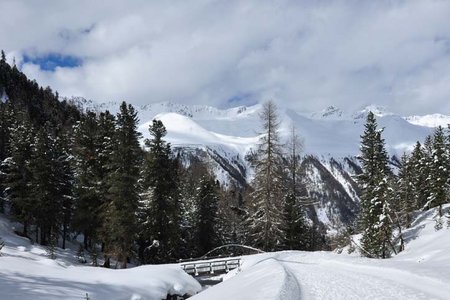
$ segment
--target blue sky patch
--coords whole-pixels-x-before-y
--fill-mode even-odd
[[[63,55],[56,53],[51,53],[46,55],[40,56],[34,56],[24,55],[23,59],[23,63],[31,63],[35,64],[39,66],[41,70],[50,71],[54,71],[56,67],[74,68],[75,67],[81,66],[82,62],[81,58],[73,56],[67,55]]]
[[[242,94],[238,94],[228,99],[227,102],[229,104],[240,104],[244,103],[249,104],[246,102],[250,102],[252,94],[250,93],[240,93]]]

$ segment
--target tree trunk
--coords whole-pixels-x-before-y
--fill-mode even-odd
[[[26,220],[24,221],[23,230],[23,236],[28,237],[28,220]]]
[[[67,226],[66,222],[64,222],[63,226],[62,241],[62,249],[65,249],[66,242]]]

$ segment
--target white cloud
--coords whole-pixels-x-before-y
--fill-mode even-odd
[[[423,1],[236,1],[110,1],[100,4],[100,1],[45,1],[34,2],[24,1],[3,1],[0,22],[0,43],[10,55],[43,55],[50,52],[81,57],[84,61],[79,68],[56,68],[54,72],[44,71],[30,63],[23,65],[24,72],[44,85],[49,85],[64,95],[79,95],[100,101],[125,99],[136,104],[170,100],[179,102],[211,104],[224,107],[229,105],[229,99],[246,96],[241,102],[245,103],[273,98],[287,106],[302,110],[316,110],[332,104],[347,109],[356,109],[370,103],[381,104],[403,114],[439,112],[450,114],[450,28],[450,2],[437,0]]]

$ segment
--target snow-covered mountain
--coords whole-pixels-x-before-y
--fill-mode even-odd
[[[446,115],[438,114],[430,114],[432,115],[416,116],[410,116],[405,118],[407,121],[413,124],[421,126],[432,127],[439,127],[437,126],[447,127],[450,122],[450,116]]]
[[[403,152],[412,150],[416,141],[422,141],[434,130],[429,126],[425,126],[412,117],[405,117],[389,112],[387,108],[372,105],[355,112],[347,112],[332,106],[320,112],[302,113],[287,109],[279,109],[280,122],[280,133],[285,140],[288,136],[292,125],[296,127],[304,142],[304,161],[305,181],[311,198],[318,202],[310,212],[310,218],[319,220],[330,229],[355,221],[359,206],[359,189],[353,177],[361,171],[355,156],[359,153],[360,136],[363,132],[367,114],[370,110],[376,115],[380,128],[384,128],[383,136],[394,165],[398,163],[398,158]],[[263,105],[243,106],[227,109],[219,109],[208,106],[179,104],[164,102],[137,107],[140,123],[139,129],[145,138],[149,137],[148,126],[154,118],[160,119],[167,128],[167,139],[176,151],[182,154],[186,162],[193,157],[199,157],[210,165],[218,179],[225,185],[244,186],[252,181],[253,172],[245,158],[256,146],[260,137],[261,127],[259,116]],[[83,99],[75,100],[82,109],[118,111],[119,103],[109,103],[98,105]],[[444,119],[440,114],[435,120],[433,116],[422,116],[423,120],[434,120],[436,124]]]
[[[359,150],[360,135],[362,134],[367,113],[371,111],[377,116],[380,127],[385,127],[384,135],[389,152],[393,155],[399,155],[411,149],[417,140],[421,140],[432,131],[431,127],[450,123],[450,117],[438,114],[433,115],[404,117],[390,112],[384,107],[371,105],[355,112],[345,112],[338,108],[331,106],[321,112],[301,113],[286,109],[280,109],[281,133],[285,138],[288,134],[290,126],[294,125],[304,140],[304,153],[318,156],[345,157],[357,155]],[[148,138],[147,127],[153,118],[161,119],[169,131],[167,138],[173,145],[199,144],[204,145],[219,145],[230,148],[243,156],[257,143],[259,134],[261,132],[259,114],[262,108],[260,104],[248,107],[243,106],[226,109],[222,109],[201,105],[187,105],[168,102],[149,104],[137,107],[141,123],[140,131]],[[108,109],[112,112],[117,112],[119,105],[118,101],[99,104],[80,98],[74,98],[76,105],[82,109],[99,111]]]

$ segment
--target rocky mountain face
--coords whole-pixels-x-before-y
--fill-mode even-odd
[[[362,171],[356,158],[359,152],[360,135],[363,134],[365,119],[369,110],[376,114],[380,128],[384,128],[384,132],[387,148],[392,157],[391,162],[393,167],[398,166],[398,158],[405,151],[411,150],[417,140],[422,141],[434,128],[417,123],[418,117],[403,117],[389,112],[383,107],[370,106],[360,111],[348,113],[332,106],[320,112],[305,114],[281,108],[279,112],[281,122],[280,131],[282,137],[287,138],[290,126],[295,125],[304,142],[304,158],[302,164],[304,183],[308,193],[308,197],[313,203],[308,210],[308,215],[311,220],[321,221],[330,233],[355,222],[358,213],[360,189],[355,178]],[[243,106],[224,110],[206,106],[193,106],[170,103],[156,103],[137,108],[141,122],[139,130],[143,133],[144,137],[148,137],[148,126],[153,118],[161,119],[167,129],[167,139],[172,145],[175,152],[180,154],[185,165],[194,160],[201,160],[209,165],[220,182],[225,186],[245,187],[252,183],[253,171],[246,157],[256,146],[260,137],[259,105],[247,107]],[[116,111],[119,105],[115,103],[96,105],[84,100],[76,104],[83,109]],[[432,116],[421,117],[429,121]]]

